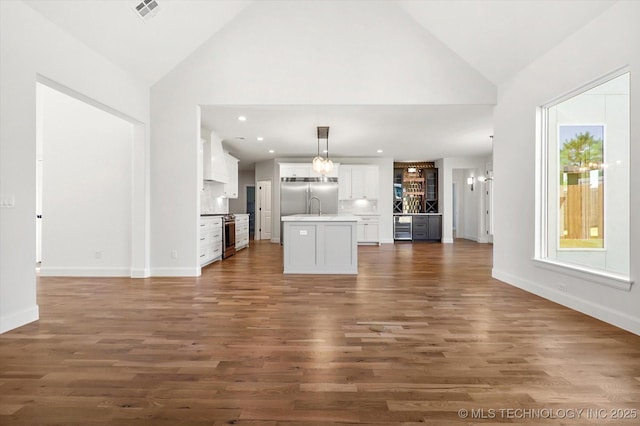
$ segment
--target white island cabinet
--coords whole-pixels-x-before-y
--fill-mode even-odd
[[[323,215],[319,216],[301,214],[282,217],[283,224],[284,274],[358,274],[357,248],[357,231],[358,217],[348,215]]]

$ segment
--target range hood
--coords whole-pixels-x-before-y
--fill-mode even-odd
[[[226,162],[222,144],[222,140],[216,133],[212,131],[209,139],[204,141],[203,146],[203,180],[224,183],[229,183],[230,177]]]

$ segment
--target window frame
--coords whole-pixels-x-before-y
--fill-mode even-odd
[[[548,236],[549,225],[560,228],[559,214],[555,216],[552,225],[549,219],[549,204],[547,190],[551,179],[555,179],[549,171],[549,109],[567,100],[575,97],[607,82],[630,72],[630,67],[625,66],[600,77],[590,82],[553,99],[536,108],[536,144],[535,191],[535,252],[532,260],[535,265],[541,268],[624,291],[630,291],[633,283],[629,276],[555,259],[548,258],[550,244],[559,245],[559,238],[554,241],[549,241]],[[608,244],[604,241],[604,247],[595,250],[606,251]],[[606,162],[607,149],[605,145],[603,154]],[[604,210],[606,225],[606,190]],[[606,123],[598,123],[604,124],[605,138],[606,145]],[[605,225],[605,236],[607,233],[607,226]],[[553,155],[559,156],[559,151]],[[556,236],[560,234],[558,230]]]

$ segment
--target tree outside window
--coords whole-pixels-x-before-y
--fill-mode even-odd
[[[558,248],[563,249],[604,249],[604,125],[559,125],[559,172],[559,235]]]

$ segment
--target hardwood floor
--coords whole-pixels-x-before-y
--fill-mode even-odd
[[[283,276],[280,245],[257,241],[231,258],[207,267],[200,278],[103,279],[93,278],[41,278],[37,284],[41,320],[0,336],[0,425],[237,425],[424,424],[432,425],[520,423],[537,424],[640,424],[640,337],[494,280],[490,276],[491,246],[457,240],[455,244],[401,244],[359,248],[359,276]],[[615,414],[631,416],[636,419],[616,420]]]

